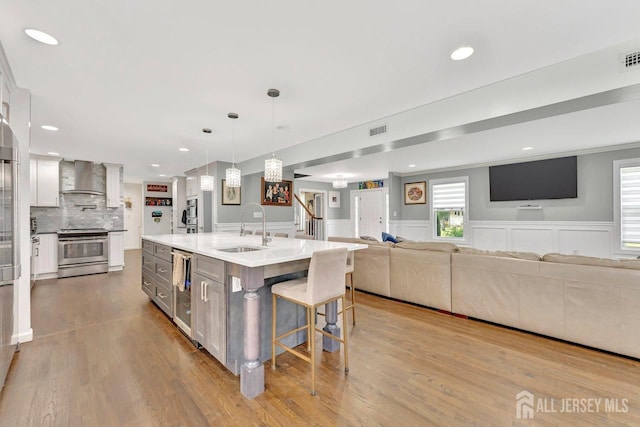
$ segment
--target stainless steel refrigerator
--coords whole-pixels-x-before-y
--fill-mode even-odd
[[[17,157],[18,149],[18,144],[9,126],[3,121],[0,114],[0,386],[4,387],[4,382],[17,346],[10,343],[13,331],[13,314],[14,284],[20,276],[20,257],[19,250],[17,189],[18,165]]]

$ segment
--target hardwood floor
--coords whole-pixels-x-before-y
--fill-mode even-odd
[[[278,357],[278,369],[273,371],[266,365],[266,393],[250,401],[239,393],[239,380],[205,352],[195,349],[140,290],[140,251],[126,251],[127,268],[123,272],[39,282],[32,292],[33,342],[24,344],[15,358],[0,400],[0,426],[93,426],[362,425],[407,426],[446,425],[640,425],[640,362],[633,360],[381,298],[359,292],[357,296],[358,324],[354,329],[349,323],[350,373],[344,376],[341,353],[322,353],[318,373],[316,398],[309,395],[309,365],[286,353]],[[624,409],[622,399],[627,399],[628,412],[607,412],[602,400],[598,412],[561,413],[562,399],[619,398],[619,409]],[[526,389],[555,412],[536,412],[533,420],[516,419],[516,394]]]

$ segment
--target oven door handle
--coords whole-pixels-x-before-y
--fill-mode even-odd
[[[102,238],[102,237],[94,239],[89,239],[85,237],[81,237],[83,238],[63,238],[61,239],[59,238],[58,242],[62,244],[65,243],[91,243],[102,242],[106,242],[109,240],[106,238]]]

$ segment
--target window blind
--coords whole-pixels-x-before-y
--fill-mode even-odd
[[[465,200],[466,182],[451,182],[453,183],[439,184],[434,184],[432,187],[432,200],[434,209],[453,210],[463,210],[465,207]]]
[[[636,247],[640,242],[640,166],[634,166],[630,167],[620,167],[620,200],[621,222],[621,238],[623,246],[632,246]]]

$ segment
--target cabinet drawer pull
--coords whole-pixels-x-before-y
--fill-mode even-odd
[[[165,269],[160,268],[157,270],[161,273],[165,273],[168,271]]]
[[[158,297],[160,297],[162,299],[166,299],[167,297],[167,295],[165,295],[161,292],[158,292]]]
[[[143,281],[143,284],[146,286],[151,286],[151,283],[146,281]]]
[[[144,263],[145,264],[150,264],[153,262],[149,260],[145,260]]]
[[[205,282],[204,287],[204,302],[208,302],[208,287],[209,283]]]

